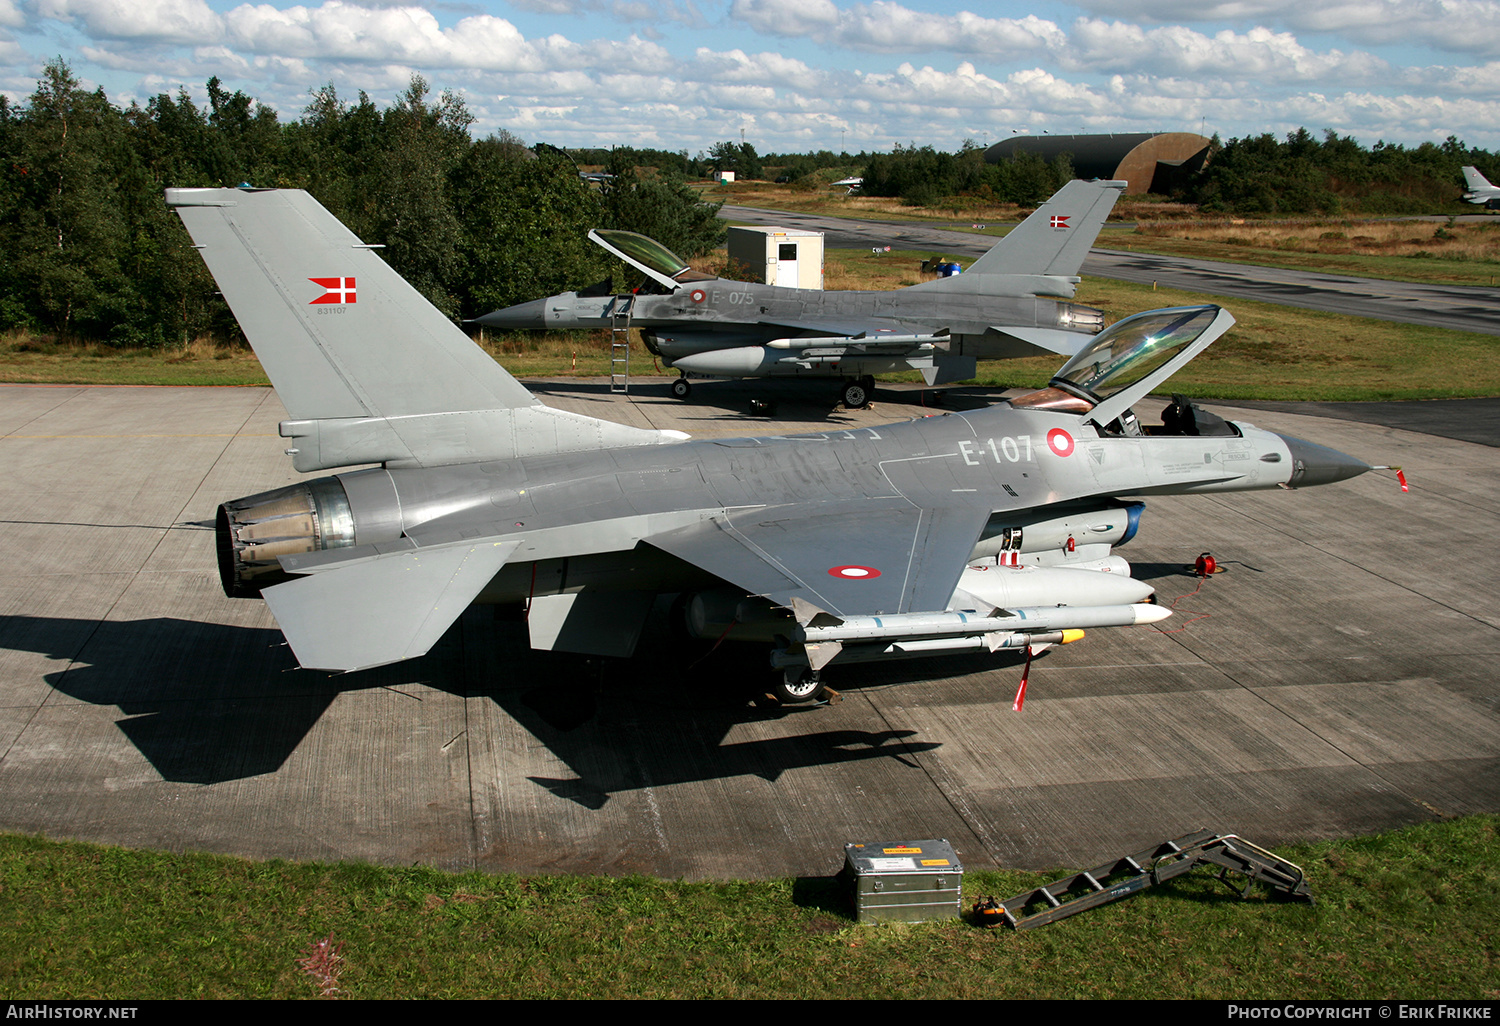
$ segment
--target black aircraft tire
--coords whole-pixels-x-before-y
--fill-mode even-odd
[[[845,407],[851,409],[862,409],[869,403],[869,392],[862,381],[847,382],[842,388],[842,401]]]
[[[682,376],[672,382],[671,387],[672,394],[679,399],[685,399],[691,394],[691,386],[688,380]]]

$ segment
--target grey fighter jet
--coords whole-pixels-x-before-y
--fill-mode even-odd
[[[1500,209],[1500,186],[1492,185],[1485,176],[1472,166],[1466,166],[1461,169],[1465,179],[1466,191],[1462,198],[1471,203],[1482,205],[1489,209]]]
[[[612,295],[612,283],[524,303],[478,317],[474,323],[499,329],[640,328],[646,347],[681,375],[671,386],[680,399],[690,395],[690,378],[818,377],[843,379],[842,399],[848,407],[863,407],[872,391],[875,374],[918,369],[930,385],[973,377],[977,360],[1071,353],[1105,325],[1101,310],[1072,303],[1081,264],[1126,182],[1074,181],[1066,185],[962,274],[891,291],[822,291],[731,281],[693,271],[681,258],[645,235],[613,230],[591,230],[588,238],[645,276],[643,285],[631,294]]]
[[[735,638],[764,644],[786,699],[813,698],[828,665],[964,650],[1038,649],[1078,638],[1087,628],[1150,622],[1167,615],[1112,550],[1137,532],[1142,496],[1322,484],[1371,469],[1337,451],[1213,416],[1179,400],[1159,427],[1141,427],[1130,407],[1225,332],[1233,317],[1213,305],[1136,314],[1092,338],[1045,389],[977,412],[949,413],[871,429],[695,441],[680,433],[627,427],[545,407],[305,192],[274,190],[175,189],[167,191],[289,412],[279,429],[297,471],[363,467],[224,503],[216,514],[219,569],[228,594],[264,598],[303,667],[348,672],[425,654],[471,602],[524,605],[533,648],[613,656],[631,656],[655,600],[673,594],[682,626],[701,639]]]

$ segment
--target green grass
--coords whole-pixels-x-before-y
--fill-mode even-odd
[[[1334,314],[1085,276],[1074,301],[1105,310],[1111,322],[1137,312],[1160,307],[1214,303],[1225,307],[1238,319],[1234,328],[1169,381],[1170,388],[1196,398],[1351,401],[1406,400],[1500,395],[1500,337]],[[924,251],[894,252],[877,256],[860,250],[838,253],[840,273],[888,289],[915,282]],[[1063,361],[1055,356],[980,363],[977,383],[997,387],[1042,388]],[[887,376],[886,380],[920,380],[916,374]]]
[[[0,836],[0,989],[9,999],[313,998],[318,988],[296,962],[325,936],[343,945],[342,991],[351,998],[603,997],[744,998],[1463,998],[1500,999],[1495,947],[1500,923],[1500,871],[1494,860],[1500,816],[1481,816],[1428,824],[1367,838],[1288,847],[1280,852],[1308,871],[1316,906],[1238,899],[1204,868],[1143,894],[1027,933],[982,930],[959,921],[876,927],[853,924],[840,886],[825,880],[699,883],[623,878],[450,874],[430,869],[247,861],[223,856],[145,852],[16,836]],[[969,873],[965,906],[979,893],[1009,896],[1046,881],[1052,874]]]
[[[1235,315],[1236,326],[1169,380],[1167,387],[1195,398],[1348,401],[1409,400],[1500,395],[1500,337],[1355,317],[1086,277],[1075,301],[1106,310],[1112,321],[1139,311],[1166,306],[1218,303]],[[999,387],[1042,387],[1058,366],[1055,357],[981,363],[978,382]]]
[[[67,343],[14,331],[0,339],[0,383],[22,383],[116,385],[269,385],[269,380],[252,352],[243,347],[193,346],[176,349],[119,348],[93,343]]]

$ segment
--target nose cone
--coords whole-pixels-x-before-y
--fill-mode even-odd
[[[547,326],[545,320],[547,299],[538,299],[489,313],[475,319],[471,322],[497,329],[542,329]]]
[[[1352,478],[1372,469],[1370,465],[1358,459],[1333,449],[1290,436],[1277,434],[1290,449],[1293,466],[1287,484],[1293,487],[1301,487],[1329,483]]]

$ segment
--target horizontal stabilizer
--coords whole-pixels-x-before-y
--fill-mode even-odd
[[[1043,353],[1070,356],[1075,355],[1093,336],[1081,332],[1054,328],[1014,326],[992,326],[992,331],[1018,340],[1037,349],[1039,356]]]
[[[303,668],[347,672],[389,664],[425,654],[500,570],[520,542],[464,541],[434,547],[401,550],[362,558],[265,589],[262,594]]]

